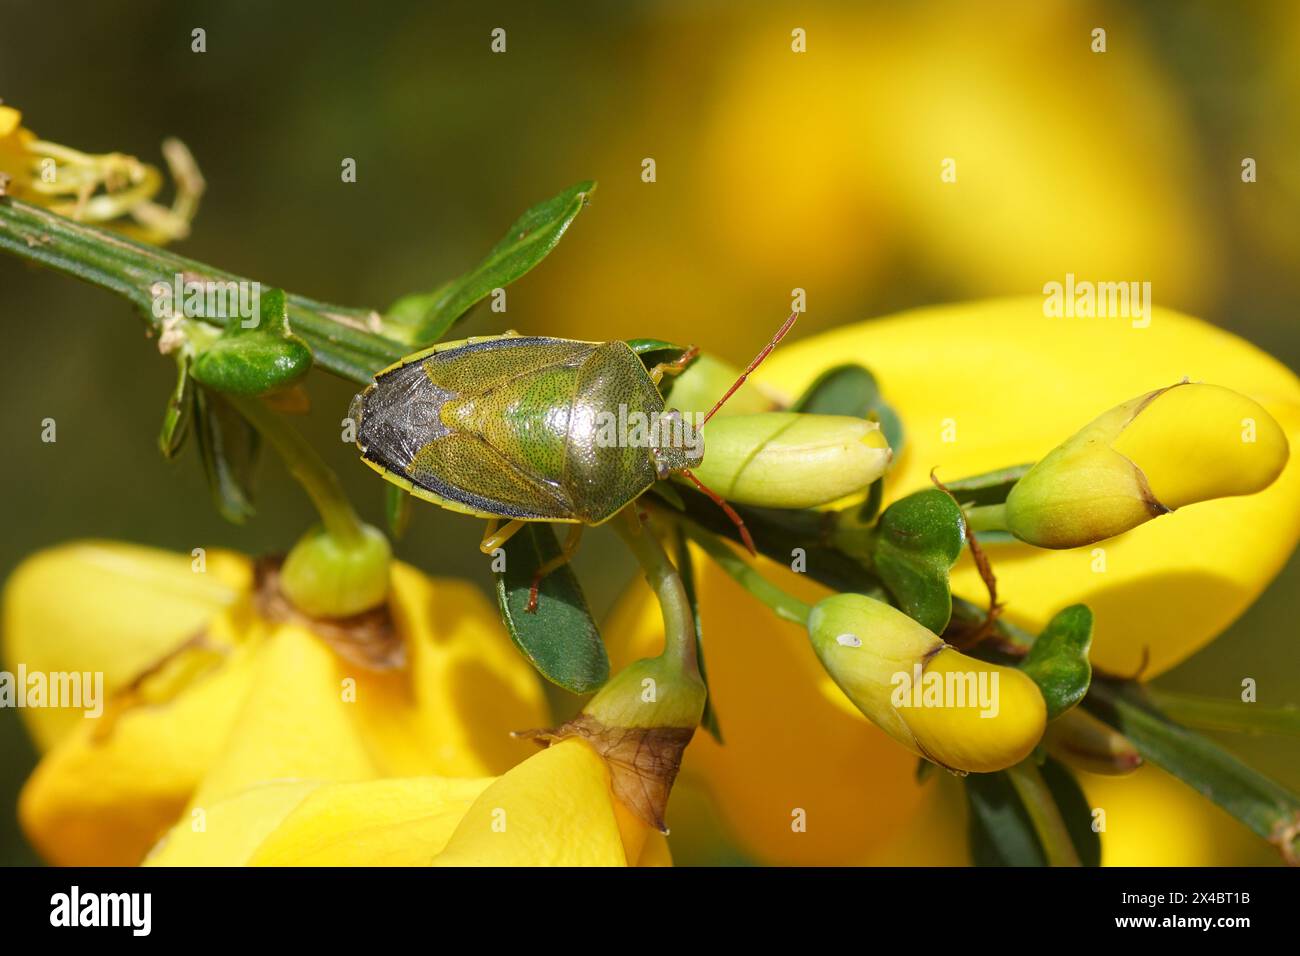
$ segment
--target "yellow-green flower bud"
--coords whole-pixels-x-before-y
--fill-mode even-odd
[[[1081,708],[1072,708],[1049,725],[1044,740],[1049,752],[1055,757],[1079,769],[1094,773],[1108,775],[1125,775],[1137,769],[1143,762],[1141,755],[1129,739]]]
[[[862,595],[839,593],[814,606],[808,625],[813,648],[831,677],[863,714],[910,750],[954,771],[991,772],[1011,766],[1026,758],[1044,734],[1047,707],[1035,682],[1021,671],[981,661],[962,654],[896,608]]]
[[[1043,548],[1079,547],[1112,537],[1181,506],[1214,498],[1253,494],[1269,486],[1281,473],[1289,454],[1287,438],[1278,424],[1261,405],[1242,395],[1216,385],[1182,383],[1142,395],[1104,413],[1041,460],[1015,485],[1005,504],[1006,529],[1022,540]]]
[[[737,379],[741,370],[707,353],[701,353],[688,368],[672,380],[669,404],[684,413],[707,413]],[[740,387],[716,413],[718,418],[769,411],[778,404],[764,393],[760,384],[751,380]]]
[[[280,586],[284,594],[299,611],[312,617],[325,618],[347,617],[373,608],[385,602],[388,592],[391,548],[384,534],[372,526],[362,524],[360,540],[350,544],[330,534],[322,527],[311,529],[291,550],[281,569]]]
[[[747,505],[781,508],[807,508],[822,505],[863,490],[883,474],[893,455],[877,423],[856,417],[773,412],[714,419],[707,425],[704,462],[693,471],[702,482],[728,500]]]
[[[666,833],[664,817],[671,788],[680,767],[682,754],[702,716],[707,694],[704,683],[695,672],[684,670],[680,662],[667,654],[637,661],[620,671],[588,703],[580,715],[551,731],[531,731],[522,735],[552,742],[576,736],[586,742],[609,763],[613,793],[644,822]]]
[[[583,709],[583,713],[598,720],[606,726],[628,728],[673,727],[693,728],[698,725],[706,698],[705,686],[697,675],[684,672],[677,661],[665,656],[636,661],[622,670],[604,685]]]

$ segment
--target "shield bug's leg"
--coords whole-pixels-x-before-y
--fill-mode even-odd
[[[757,556],[756,548],[751,535],[741,517],[728,502],[698,479],[689,469],[684,469],[680,473],[689,480],[704,494],[720,507],[736,527],[746,548],[752,556]]]
[[[676,359],[670,362],[659,363],[650,370],[649,374],[654,384],[658,386],[665,374],[676,375],[681,373],[699,354],[699,347],[691,346]]]
[[[576,551],[582,535],[585,525],[581,524],[573,524],[561,549],[561,554],[543,563],[535,572],[531,583],[528,603],[525,610],[529,613],[535,613],[537,608],[540,584],[547,575],[568,563]]]
[[[498,519],[492,518],[489,522],[480,544],[480,549],[482,553],[490,555],[493,551],[502,546],[516,533],[524,526],[525,522],[520,520],[512,520],[498,530]]]

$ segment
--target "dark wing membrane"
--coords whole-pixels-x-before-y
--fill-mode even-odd
[[[357,442],[366,458],[391,471],[404,472],[421,449],[430,442],[447,434],[448,430],[441,422],[441,406],[451,397],[450,393],[431,384],[420,365],[416,364],[393,369],[359,396],[350,413],[358,424]]]
[[[559,485],[542,481],[521,470],[479,437],[468,433],[450,432],[421,448],[405,474],[414,484],[435,494],[486,513],[504,517],[540,520],[572,519],[574,514]]]
[[[483,395],[521,376],[549,367],[578,366],[595,350],[595,343],[545,337],[512,336],[471,343],[432,354],[421,363],[430,381],[436,386],[462,397]]]

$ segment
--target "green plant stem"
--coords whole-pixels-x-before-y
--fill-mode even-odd
[[[665,656],[674,661],[683,673],[699,678],[696,631],[687,589],[677,569],[672,563],[655,535],[637,519],[624,521],[621,517],[611,523],[638,560],[649,584],[660,603],[665,632]]]
[[[362,523],[346,497],[336,476],[302,435],[258,398],[226,394],[225,398],[276,450],[293,476],[302,486],[314,504],[328,533],[346,547],[359,545],[363,541]]]
[[[39,264],[118,294],[136,307],[154,335],[162,331],[161,322],[153,313],[152,287],[158,283],[171,284],[178,273],[188,281],[253,281],[161,249],[133,241],[115,233],[69,219],[15,199],[0,199],[0,250],[27,261]],[[321,368],[359,383],[368,383],[375,372],[399,360],[409,348],[385,336],[381,318],[372,310],[331,305],[290,293],[286,296],[291,328],[306,340]],[[219,320],[202,319],[218,326]]]
[[[1300,736],[1300,709],[1290,705],[1276,708],[1267,708],[1251,703],[1229,699],[1218,699],[1161,690],[1153,687],[1147,687],[1147,696],[1158,709],[1172,719],[1190,727],[1250,734],[1271,734]]]
[[[1126,736],[1146,759],[1172,773],[1234,816],[1256,833],[1278,847],[1286,861],[1294,865],[1300,862],[1300,797],[1246,765],[1209,740],[1176,723],[1151,706],[1139,686],[1128,682],[1094,680],[1084,704],[1091,712]]]
[[[966,508],[964,512],[969,532],[1006,531],[1005,504],[994,504]]]
[[[692,542],[701,547],[718,566],[751,594],[770,608],[779,618],[806,626],[811,610],[809,605],[775,585],[763,576],[717,537],[688,522],[683,521],[686,533]]]
[[[1080,861],[1057,805],[1039,770],[1031,757],[1007,769],[1007,773],[1030,818],[1050,866],[1081,866]]]

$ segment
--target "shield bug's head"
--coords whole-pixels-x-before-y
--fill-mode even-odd
[[[675,409],[670,409],[662,414],[656,439],[650,446],[649,453],[659,479],[665,479],[674,473],[681,473],[702,463],[704,454],[702,421],[695,421],[696,416],[688,416]]]
[[[659,449],[654,450],[661,456],[654,459],[661,478],[670,473],[678,473],[690,481],[724,511],[728,517],[736,526],[744,544],[751,554],[757,554],[752,537],[738,513],[724,499],[701,482],[690,469],[703,461],[702,435],[693,449],[695,456],[693,460],[688,459],[681,448],[676,450],[682,457],[676,457]],[[797,318],[797,313],[792,313],[773,337],[697,425],[692,422],[692,432],[699,437],[703,427],[708,421],[745,382],[750,374],[758,367],[790,330]],[[675,416],[685,425],[685,420],[676,410],[666,413],[665,417]]]

